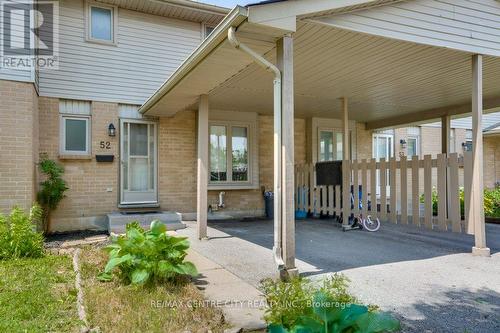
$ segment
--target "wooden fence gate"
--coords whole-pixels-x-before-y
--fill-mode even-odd
[[[379,217],[382,223],[387,222],[413,225],[430,229],[449,230],[455,232],[468,232],[468,226],[473,226],[472,221],[467,221],[472,177],[472,152],[465,152],[462,158],[456,153],[440,154],[434,159],[426,154],[422,160],[415,156],[409,159],[404,156],[397,160],[393,158],[386,160],[382,158],[378,162],[374,159],[353,160],[342,164],[349,170],[343,170],[343,176],[349,177],[352,190],[352,201],[348,205],[348,210],[355,214],[361,213]],[[342,213],[342,188],[338,186],[316,186],[316,176],[314,164],[296,165],[295,176],[295,206],[297,210],[305,211],[314,216],[324,215],[337,216]]]

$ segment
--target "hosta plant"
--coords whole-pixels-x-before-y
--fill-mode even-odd
[[[110,281],[113,277],[114,271],[118,270],[121,277],[126,283],[139,284],[162,280],[174,280],[180,276],[197,276],[197,271],[194,264],[185,260],[189,243],[185,237],[179,237],[171,236],[166,233],[166,226],[159,221],[153,221],[147,231],[143,230],[136,221],[127,225],[126,234],[113,237],[110,244],[106,248],[109,254],[109,260],[105,267],[104,271],[97,277],[102,281]]]
[[[298,317],[296,322],[291,328],[287,329],[281,324],[269,324],[269,333],[366,333],[389,332],[395,332],[400,330],[400,322],[387,313],[375,311],[369,311],[368,307],[362,305],[338,303],[329,295],[322,291],[318,291],[314,293],[310,308],[305,315]]]

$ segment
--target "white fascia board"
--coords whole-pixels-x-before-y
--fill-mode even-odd
[[[359,5],[367,3],[377,3],[379,0],[338,0],[334,1],[328,0],[293,0],[287,1],[257,5],[253,5],[248,8],[248,21],[251,23],[266,25],[292,32],[296,31],[296,21],[298,16],[306,16],[311,14],[333,10],[340,8]]]
[[[145,114],[164,96],[170,91],[185,77],[216,48],[227,38],[227,32],[230,27],[237,27],[243,23],[247,18],[247,9],[238,5],[224,18],[210,35],[209,37],[204,40],[162,85],[146,101],[138,110],[140,114]]]

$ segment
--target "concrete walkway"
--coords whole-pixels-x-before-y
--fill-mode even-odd
[[[500,332],[500,225],[487,225],[487,239],[493,254],[491,258],[474,257],[470,254],[473,238],[468,235],[420,230],[412,227],[384,224],[379,232],[352,231],[344,233],[328,220],[297,221],[296,232],[298,267],[303,274],[315,279],[334,272],[341,272],[351,278],[351,291],[364,302],[378,305],[384,310],[391,311],[402,320],[404,332]],[[261,279],[274,275],[275,268],[272,257],[273,230],[271,221],[222,221],[209,223],[209,240],[199,241],[195,239],[195,224],[189,223],[187,228],[177,233],[191,237],[192,248],[253,286],[258,286]]]
[[[251,331],[263,329],[267,326],[262,318],[264,313],[265,301],[262,295],[256,288],[214,262],[201,255],[194,250],[190,249],[187,259],[195,264],[200,274],[195,283],[199,289],[201,289],[212,306],[220,307],[224,314],[226,321],[232,325],[235,332],[246,331]]]

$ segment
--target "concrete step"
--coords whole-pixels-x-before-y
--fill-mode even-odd
[[[186,227],[182,222],[181,215],[180,213],[164,211],[159,211],[157,212],[143,212],[133,213],[115,212],[107,215],[108,225],[108,232],[117,234],[125,232],[127,224],[134,221],[138,221],[144,229],[149,229],[150,223],[155,220],[158,220],[162,222],[167,226],[167,230],[175,230],[182,229]]]

